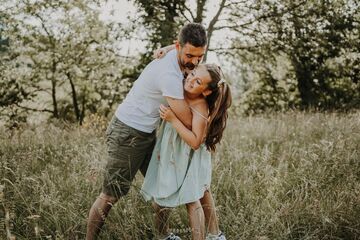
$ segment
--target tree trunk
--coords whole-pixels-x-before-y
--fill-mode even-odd
[[[53,60],[52,69],[52,76],[51,80],[52,86],[52,93],[53,111],[53,117],[55,118],[59,118],[59,114],[58,110],[56,94],[56,83],[55,74],[57,65],[55,61],[56,60]]]
[[[81,126],[85,117],[85,112],[86,96],[86,91],[84,91],[84,94],[82,96],[82,108],[79,121],[79,123]]]
[[[194,22],[198,23],[202,23],[203,19],[204,10],[205,8],[204,9],[207,0],[197,0],[197,11],[196,16],[194,20]]]
[[[305,109],[312,107],[316,107],[316,106],[318,102],[318,97],[315,91],[315,85],[313,81],[312,72],[307,67],[300,63],[296,61],[295,64],[293,60],[297,81],[297,85],[300,95],[302,108]]]
[[[203,62],[206,62],[207,58],[207,55],[211,40],[212,35],[214,30],[214,27],[217,22],[222,11],[225,5],[226,0],[222,0],[220,4],[219,8],[216,14],[211,21],[207,30],[207,34],[208,40],[207,48],[203,59]]]
[[[71,88],[71,92],[73,104],[74,110],[76,117],[77,120],[80,124],[80,110],[78,104],[77,98],[77,94],[75,86],[73,81],[69,72],[67,72],[66,75],[68,77]]]

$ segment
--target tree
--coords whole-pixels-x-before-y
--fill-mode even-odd
[[[262,44],[262,49],[268,49],[268,55],[286,54],[291,62],[296,79],[302,108],[314,107],[324,109],[351,107],[360,106],[359,95],[360,86],[358,82],[359,62],[360,57],[358,53],[360,42],[358,37],[359,13],[359,4],[349,0],[327,1],[292,1],[282,0],[271,4],[267,1],[261,1],[272,17],[260,20],[259,25],[268,37],[268,43]]]
[[[339,85],[357,83],[359,67],[356,67],[356,62],[359,62],[360,56],[356,56],[352,59],[348,56],[358,52],[360,44],[358,40],[358,36],[356,26],[360,19],[358,15],[353,14],[353,11],[359,10],[359,3],[344,0],[332,1],[323,0],[310,2],[308,1],[299,8],[292,8],[296,2],[292,1],[280,1],[284,6],[293,9],[288,15],[281,18],[270,28],[277,32],[275,43],[278,50],[286,52],[290,58],[295,71],[303,107],[308,107],[319,106],[322,108],[339,108],[351,102],[353,98],[360,89],[358,86],[353,89],[344,86],[340,87]],[[335,61],[351,62],[348,67],[347,71],[342,73],[336,72],[332,66]]]
[[[19,121],[23,121],[25,118],[24,114],[13,106],[17,105],[22,102],[25,101],[31,97],[24,87],[14,74],[8,74],[12,71],[9,69],[17,69],[20,74],[22,69],[21,69],[18,64],[14,64],[13,59],[17,58],[17,54],[11,51],[9,47],[9,38],[4,36],[7,28],[7,20],[11,17],[4,12],[2,12],[0,16],[0,77],[1,75],[0,84],[0,114],[6,113],[6,115],[11,122],[15,123]]]
[[[25,91],[25,95],[30,97],[16,103],[17,107],[26,110],[48,112],[55,118],[62,118],[82,123],[87,111],[92,113],[101,111],[103,113],[108,114],[114,103],[120,101],[128,87],[126,83],[121,81],[121,75],[120,71],[123,66],[123,62],[116,52],[115,42],[121,32],[117,25],[112,24],[106,25],[98,19],[99,12],[98,7],[93,1],[83,0],[74,2],[64,1],[53,2],[48,0],[28,1],[24,0],[19,2],[7,10],[8,18],[6,22],[6,35],[9,39],[9,48],[12,55],[10,61],[11,65],[1,79],[5,79],[7,75],[16,82],[11,83],[12,87],[17,85]]]
[[[248,64],[249,55],[255,55],[264,60],[253,64],[278,65],[278,56],[285,56],[291,64],[289,75],[294,77],[299,98],[299,106],[303,109],[309,108],[330,109],[346,109],[360,106],[358,77],[359,69],[359,35],[358,31],[359,21],[359,3],[348,0],[329,1],[325,0],[321,1],[290,1],[286,0],[272,1],[263,0],[254,2],[250,9],[252,16],[247,22],[237,25],[238,38],[234,41],[232,47],[237,50],[234,56],[242,64]],[[257,73],[264,76],[274,69],[257,68]],[[234,23],[240,11],[234,11],[231,16]],[[264,93],[268,84],[262,84],[263,90],[258,90],[256,94]],[[254,87],[259,81],[265,83],[266,78],[254,80]],[[249,92],[243,96],[250,97]],[[288,106],[294,106],[290,101]],[[256,70],[255,65],[251,71]],[[281,80],[277,79],[276,84]],[[252,89],[252,94],[256,93]]]
[[[249,66],[250,71],[255,73],[255,79],[248,79],[248,83],[266,88],[279,89],[275,91],[267,91],[267,94],[283,95],[274,98],[281,99],[280,104],[289,107],[300,107],[304,109],[313,107],[325,109],[338,108],[349,108],[359,106],[359,44],[359,3],[352,0],[321,1],[287,0],[255,0],[251,1],[219,0],[212,7],[212,2],[205,0],[198,0],[194,2],[186,1],[134,1],[142,12],[142,23],[148,34],[148,50],[141,59],[141,63],[137,68],[137,72],[133,76],[133,81],[142,69],[151,59],[151,53],[157,47],[171,43],[180,26],[176,29],[173,22],[199,22],[206,26],[209,40],[208,45],[208,51],[213,51],[226,56],[231,56],[236,63]],[[282,62],[286,65],[290,61],[286,81],[273,74],[275,68]],[[214,42],[214,36],[225,32],[221,42]],[[209,8],[215,8],[213,16],[209,16]],[[290,92],[277,91],[283,86]],[[263,91],[259,89],[256,91],[251,87],[253,93]],[[274,107],[274,103],[266,106]],[[286,104],[281,104],[286,99]]]
[[[138,21],[138,27],[142,28],[146,33],[146,40],[148,43],[146,46],[147,51],[141,55],[138,65],[132,68],[124,69],[123,73],[124,77],[128,79],[132,82],[135,81],[147,64],[153,59],[152,55],[153,51],[162,46],[172,45],[177,36],[178,32],[184,21],[180,14],[180,10],[184,8],[185,4],[185,0],[180,1],[176,0],[167,1],[167,0],[154,1],[136,0],[134,2],[141,13],[140,17],[140,21]]]
[[[4,52],[6,51],[9,44],[9,43],[7,38],[3,38],[2,34],[3,30],[2,22],[1,19],[1,15],[0,18],[0,53]]]

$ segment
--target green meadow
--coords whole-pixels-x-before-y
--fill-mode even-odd
[[[345,113],[313,113],[292,112],[283,114],[274,114],[245,117],[234,117],[229,121],[223,141],[219,146],[213,160],[212,191],[216,200],[221,229],[226,233],[228,239],[255,239],[259,240],[284,239],[360,239],[360,112]],[[28,125],[15,130],[0,129],[0,239],[85,239],[87,213],[92,203],[99,193],[106,159],[106,149],[104,136],[107,120],[93,117],[86,120],[82,127],[59,122],[54,122],[38,126]],[[139,192],[143,178],[139,173],[129,194],[118,202],[110,213],[101,235],[100,239],[153,239],[155,232],[153,221],[153,212],[149,203],[144,202]],[[189,239],[190,235],[185,207],[179,207],[173,211],[171,219],[171,229],[184,239]]]

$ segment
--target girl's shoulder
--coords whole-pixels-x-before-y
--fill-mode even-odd
[[[198,99],[200,100],[196,100],[190,103],[190,107],[193,112],[196,113],[204,118],[208,119],[207,118],[209,114],[208,106],[206,100],[204,99]]]
[[[199,98],[192,100],[188,102],[190,106],[203,106],[207,107],[207,103],[205,98]]]

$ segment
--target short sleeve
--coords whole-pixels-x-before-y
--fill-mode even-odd
[[[184,99],[182,79],[176,74],[172,73],[166,73],[159,77],[159,84],[161,92],[164,97],[169,97],[177,99]]]

